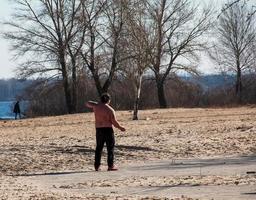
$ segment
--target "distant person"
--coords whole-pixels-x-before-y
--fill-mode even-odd
[[[100,99],[101,101],[100,103],[91,101],[86,102],[86,106],[93,109],[95,115],[96,137],[95,163],[94,164],[95,170],[98,171],[100,170],[101,160],[101,156],[104,145],[104,143],[106,143],[108,155],[107,161],[108,165],[108,171],[114,171],[118,170],[116,166],[114,164],[114,149],[115,143],[114,132],[112,126],[112,125],[122,131],[125,131],[126,129],[120,125],[116,119],[115,112],[113,108],[109,105],[110,103],[110,95],[107,93],[103,93]]]
[[[14,106],[13,112],[15,113],[15,121],[17,118],[18,115],[21,120],[21,117],[20,108],[19,101],[17,101]]]

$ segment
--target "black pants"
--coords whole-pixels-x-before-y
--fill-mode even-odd
[[[95,161],[94,165],[96,169],[97,168],[100,166],[101,162],[101,156],[104,145],[105,141],[106,142],[108,157],[107,161],[108,163],[108,167],[112,167],[114,163],[114,149],[115,141],[113,129],[109,127],[105,127],[107,128],[96,128],[96,146],[95,157]]]
[[[15,112],[15,118],[16,120],[18,115],[21,120],[21,114],[19,112]]]

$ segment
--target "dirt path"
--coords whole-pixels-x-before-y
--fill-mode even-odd
[[[131,164],[127,166],[121,166],[119,171],[115,172],[107,172],[105,168],[100,172],[89,171],[74,171],[43,174],[26,174],[26,176],[19,177],[18,180],[24,184],[36,186],[39,190],[49,194],[54,193],[63,196],[67,194],[74,196],[78,195],[82,196],[91,195],[100,195],[108,197],[113,197],[117,196],[129,198],[157,197],[176,198],[188,197],[194,199],[206,199],[227,200],[246,199],[251,200],[256,199],[256,156],[246,156],[242,157],[225,158],[207,159],[184,159],[164,161],[153,161],[137,164]]]

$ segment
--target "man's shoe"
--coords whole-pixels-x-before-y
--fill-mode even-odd
[[[101,171],[100,165],[99,167],[95,167],[95,171]]]
[[[108,171],[117,171],[119,169],[115,166],[111,166],[113,167],[108,167]]]

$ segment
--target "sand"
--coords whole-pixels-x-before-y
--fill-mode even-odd
[[[83,182],[83,188],[90,187],[92,192],[78,194],[69,191],[79,186],[75,185],[66,185],[65,192],[60,193],[53,190],[45,189],[28,181],[27,176],[60,173],[69,171],[76,172],[93,171],[95,140],[94,117],[92,113],[79,114],[8,121],[0,121],[0,199],[172,199],[172,197],[153,196],[149,194],[137,195],[127,195],[125,191],[121,194],[105,194],[93,192],[94,187],[124,187],[145,187],[151,185],[155,186],[159,185],[164,186],[174,185],[178,182],[190,185],[194,184],[203,186],[210,185],[234,185],[238,184],[256,186],[256,175],[212,175],[199,178],[195,176],[178,176],[170,175],[166,177],[152,176],[135,176],[113,181],[107,178],[98,182]],[[212,109],[160,109],[140,111],[138,121],[131,120],[133,112],[127,111],[117,112],[117,117],[127,130],[124,134],[115,128],[116,144],[115,154],[116,158],[116,164],[121,167],[142,165],[146,162],[168,161],[174,162],[180,159],[202,159],[225,158],[244,156],[256,156],[256,107],[241,107],[240,108]],[[103,150],[102,164],[106,167],[106,149]],[[181,194],[177,199],[195,199]]]

